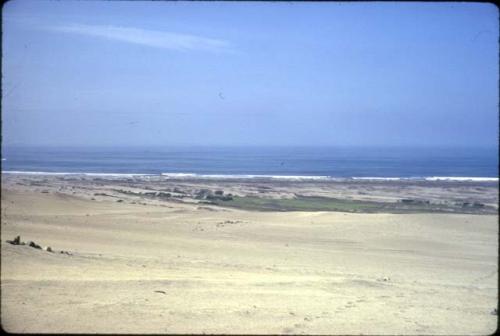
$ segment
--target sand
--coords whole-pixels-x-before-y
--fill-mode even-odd
[[[498,316],[491,313],[498,306],[498,215],[416,213],[412,214],[317,212],[256,212],[169,201],[136,201],[126,198],[92,196],[117,182],[107,180],[83,184],[57,178],[57,183],[50,179],[42,186],[23,184],[21,177],[2,181],[1,316],[2,327],[8,332],[66,333],[162,333],[285,334],[491,334],[497,329]],[[19,234],[22,240],[52,247],[54,253],[5,242]]]

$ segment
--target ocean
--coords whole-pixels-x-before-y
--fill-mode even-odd
[[[257,177],[322,179],[335,178],[414,179],[459,179],[498,180],[498,148],[429,148],[417,147],[399,148],[393,147],[389,148],[375,147],[371,148],[351,147],[168,147],[98,148],[2,147],[2,172],[105,174],[149,174],[176,177]]]

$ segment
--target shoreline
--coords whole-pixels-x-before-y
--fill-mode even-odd
[[[284,178],[224,178],[219,175],[215,178],[208,178],[188,176],[140,175],[127,174],[113,175],[104,174],[58,173],[50,174],[8,173],[2,175],[2,188],[10,189],[33,190],[42,193],[76,196],[97,201],[114,200],[118,202],[162,205],[187,204],[211,208],[216,210],[233,208],[251,211],[322,211],[368,213],[451,213],[474,214],[498,214],[498,183],[484,180],[421,180],[409,179],[405,180],[357,179],[337,179],[333,180]]]
[[[460,182],[499,182],[499,177],[481,177],[459,176],[444,176],[388,177],[380,177],[376,176],[370,177],[357,177],[359,176],[347,177],[324,176],[316,175],[276,175],[254,174],[209,174],[187,173],[110,173],[84,172],[54,172],[32,171],[2,171],[1,174],[17,175],[54,176],[76,176],[130,178],[146,178],[157,177],[172,180],[212,180],[216,181],[235,180],[260,180],[264,181],[268,180],[289,181],[315,181],[319,182],[323,181],[328,182],[340,181],[338,182],[353,181],[413,181]]]

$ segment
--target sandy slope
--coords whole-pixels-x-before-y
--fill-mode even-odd
[[[119,203],[112,201],[96,201],[54,193],[43,194],[25,191],[2,189],[2,229],[1,316],[3,328],[11,332],[213,333],[442,334],[487,334],[496,330],[497,316],[490,313],[496,306],[498,296],[497,277],[498,228],[496,216],[411,214],[354,214],[315,212],[262,213],[231,210],[217,211],[201,210],[194,206],[170,203],[166,206]],[[26,241],[32,240],[57,250],[71,250],[72,256],[4,243],[18,234]]]

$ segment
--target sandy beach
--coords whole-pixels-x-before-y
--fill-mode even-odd
[[[346,183],[213,181],[64,176],[42,176],[3,174],[2,179],[1,322],[5,331],[19,333],[161,333],[270,334],[454,334],[483,335],[493,333],[497,329],[498,269],[498,185],[494,183],[454,183],[352,182]],[[300,195],[307,203],[271,203],[275,206],[308,206],[319,197],[350,201],[342,204],[344,211],[290,211],[280,208],[247,209],[242,201],[260,199],[296,199]],[[35,241],[42,249],[5,242],[19,235],[23,242]],[[369,212],[352,206],[356,202],[384,205]],[[213,195],[231,195],[228,206]],[[43,250],[49,245],[53,252]]]

